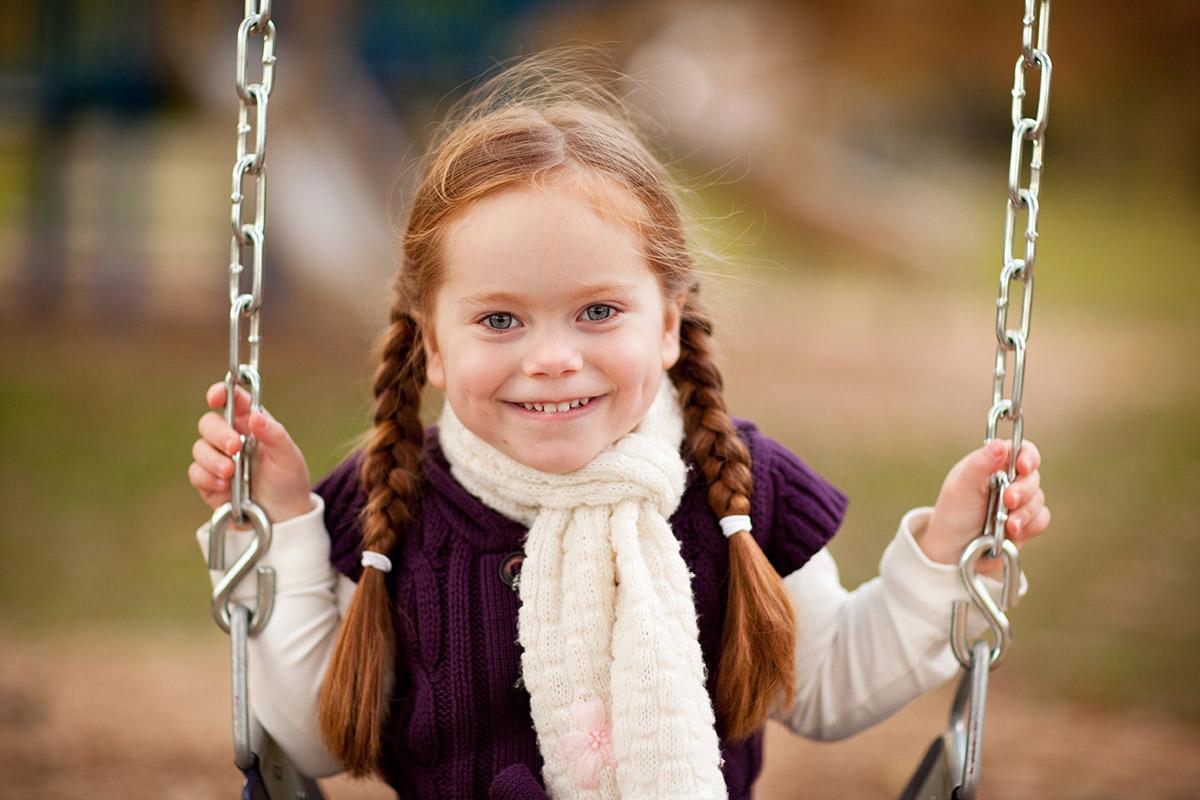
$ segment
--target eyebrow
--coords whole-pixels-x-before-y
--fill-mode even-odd
[[[568,300],[575,301],[588,297],[620,295],[626,294],[634,288],[633,284],[611,283],[601,283],[582,286],[568,296]],[[462,306],[520,305],[523,300],[522,296],[506,292],[494,292],[469,295],[461,299]]]

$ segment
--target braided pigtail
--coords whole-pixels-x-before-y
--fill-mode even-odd
[[[725,737],[731,741],[739,741],[763,725],[774,702],[781,694],[789,706],[793,698],[795,615],[781,579],[748,530],[731,535],[729,579],[716,700],[717,712],[723,723]],[[724,406],[722,379],[708,348],[713,326],[695,301],[698,286],[692,286],[681,317],[681,356],[669,373],[679,391],[685,425],[687,450],[699,465],[709,484],[709,503],[718,517],[749,514],[752,483],[749,450],[738,436]]]
[[[419,414],[421,390],[425,380],[425,361],[420,328],[412,316],[397,302],[384,343],[382,363],[376,371],[374,383],[374,425],[360,466],[360,478],[368,497],[360,516],[363,549],[390,554],[399,535],[409,527],[420,492],[420,462],[424,436]],[[327,747],[352,776],[365,777],[376,771],[380,753],[382,732],[388,705],[384,682],[394,663],[395,633],[389,594],[383,571],[366,566],[358,582],[353,601],[342,624],[320,693],[320,725]]]

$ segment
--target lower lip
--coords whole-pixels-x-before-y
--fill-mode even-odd
[[[508,406],[524,416],[534,419],[550,422],[559,420],[565,421],[577,418],[593,409],[604,396],[602,395],[593,398],[586,404],[568,410],[564,412],[560,411],[548,414],[546,412],[528,409],[516,403],[506,402]]]

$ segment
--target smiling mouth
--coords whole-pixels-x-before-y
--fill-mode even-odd
[[[565,412],[585,406],[596,397],[584,397],[565,401],[555,402],[550,401],[538,402],[515,402],[511,404],[530,411],[540,412],[546,415]]]

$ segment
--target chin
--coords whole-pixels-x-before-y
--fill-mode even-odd
[[[512,454],[513,458],[526,466],[539,471],[554,474],[563,474],[572,472],[586,465],[594,458],[595,454],[588,454],[575,449],[559,452],[540,452]]]

